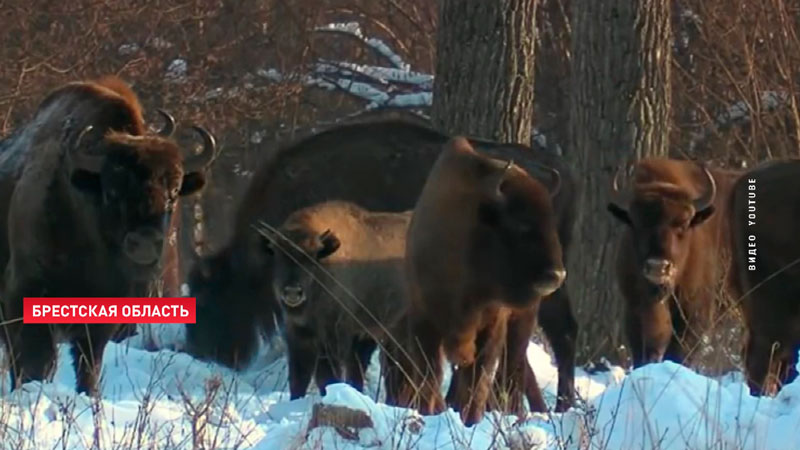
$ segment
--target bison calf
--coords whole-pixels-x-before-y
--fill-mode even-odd
[[[447,145],[433,166],[413,214],[407,237],[406,267],[410,300],[408,315],[403,319],[405,347],[411,358],[395,352],[399,365],[386,365],[387,402],[408,406],[417,394],[421,400],[420,411],[424,414],[439,413],[445,404],[439,392],[442,379],[442,352],[456,367],[448,400],[469,426],[481,419],[486,408],[492,384],[492,372],[506,341],[508,323],[517,316],[535,318],[540,300],[560,288],[566,276],[551,197],[559,191],[560,175],[550,168],[550,184],[546,186],[512,163],[490,158],[476,152],[465,138],[454,138]],[[522,334],[507,343],[525,349],[531,334]],[[522,359],[529,372],[531,367]]]
[[[406,302],[402,265],[405,251],[405,239],[411,213],[370,212],[348,202],[331,201],[301,209],[291,214],[278,230],[266,231],[269,250],[274,256],[272,287],[281,308],[286,330],[289,365],[290,391],[292,399],[304,396],[311,378],[314,373],[319,391],[324,395],[326,385],[342,380],[342,370],[346,372],[347,382],[359,390],[363,390],[363,374],[377,345],[377,340],[387,336],[385,332],[405,310]]]
[[[608,208],[613,217],[626,227],[617,247],[617,281],[626,303],[626,321],[628,338],[632,353],[634,367],[667,359],[682,364],[711,323],[716,307],[716,296],[726,273],[724,259],[728,254],[727,225],[724,219],[727,208],[727,197],[739,172],[708,169],[690,161],[654,158],[641,160],[635,168],[635,175],[631,188],[620,191],[618,184],[619,171],[613,181],[614,198]]]

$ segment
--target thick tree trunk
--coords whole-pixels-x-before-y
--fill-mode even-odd
[[[435,73],[432,119],[435,126],[446,132],[524,144],[530,144],[534,93],[534,52],[536,0],[441,0],[437,38],[437,59]]]
[[[671,41],[670,9],[668,0],[572,0],[572,88],[570,93],[571,145],[566,157],[581,175],[581,201],[567,280],[572,291],[580,326],[579,348],[585,356],[603,355],[620,362],[620,347],[626,344],[622,320],[622,304],[615,280],[615,257],[613,244],[621,229],[607,211],[611,181],[616,167],[627,160],[667,153],[670,112],[670,75]]]

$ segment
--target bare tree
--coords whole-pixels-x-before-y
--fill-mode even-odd
[[[536,0],[441,0],[437,37],[437,50],[432,111],[432,122],[445,132],[472,135],[501,141],[529,144],[531,137],[531,120],[533,115],[535,26]]]
[[[573,290],[582,336],[578,342],[586,345],[588,336],[593,340],[591,347],[616,360],[620,355],[615,353],[622,343],[622,304],[615,285],[613,243],[619,229],[606,210],[610,183],[617,166],[633,158],[667,154],[670,108],[671,19],[669,2],[665,0],[574,0],[572,4],[572,88],[570,94],[570,134],[572,138],[567,157],[575,166],[581,180],[581,197],[568,280]]]

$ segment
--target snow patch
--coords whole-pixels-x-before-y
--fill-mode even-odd
[[[647,365],[628,374],[620,367],[610,365],[601,370],[576,370],[575,384],[580,405],[562,414],[533,414],[520,418],[491,413],[473,427],[465,427],[452,408],[437,416],[420,416],[416,411],[383,404],[378,353],[374,354],[366,378],[364,394],[342,383],[329,386],[322,399],[313,384],[305,398],[289,400],[286,361],[280,338],[263,344],[252,366],[238,373],[170,349],[145,351],[142,333],[119,344],[111,343],[105,349],[102,376],[102,399],[96,406],[87,396],[74,393],[75,378],[68,346],[59,345],[59,363],[52,383],[30,382],[11,394],[5,385],[0,400],[0,437],[5,442],[24,442],[23,448],[89,448],[97,435],[105,448],[193,448],[195,441],[200,447],[265,449],[292,448],[538,449],[575,448],[581,442],[600,448],[742,448],[792,448],[800,444],[796,432],[800,419],[800,380],[784,387],[776,398],[752,398],[739,372],[715,379],[702,376],[690,369],[670,362]],[[365,412],[372,425],[346,433],[329,426],[308,429],[315,403]],[[549,406],[553,407],[558,373],[550,356],[541,345],[530,343],[528,356]],[[153,329],[159,344],[180,349],[183,338],[179,325]],[[448,367],[442,392],[448,389],[450,374]],[[92,409],[100,411],[95,420]]]

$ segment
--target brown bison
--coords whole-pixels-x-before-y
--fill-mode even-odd
[[[386,332],[405,311],[407,300],[403,270],[406,232],[412,213],[384,213],[367,211],[351,203],[332,201],[299,210],[291,215],[278,230],[264,230],[270,241],[268,247],[275,259],[272,280],[273,290],[283,312],[288,348],[290,391],[292,400],[304,396],[312,375],[316,375],[316,384],[323,396],[327,385],[342,380],[342,369],[346,372],[347,382],[359,390],[363,390],[364,372],[379,341],[386,337]]]
[[[615,175],[613,186],[613,199],[608,206],[609,213],[626,227],[618,243],[616,272],[618,285],[626,303],[626,326],[634,367],[666,359],[679,363],[684,362],[709,326],[716,308],[716,297],[727,273],[725,260],[728,256],[727,198],[739,173],[734,171],[710,169],[690,161],[654,158],[639,161],[636,165],[632,185],[620,192],[618,184],[620,172]]]
[[[180,295],[180,280],[178,274],[179,263],[177,243],[178,230],[180,226],[180,214],[173,214],[170,224],[164,249],[164,261],[161,279],[152,280],[148,289],[148,295],[174,297]],[[15,185],[21,175],[23,159],[19,157],[24,147],[10,146],[16,140],[11,138],[16,136],[25,129],[20,127],[12,135],[0,142],[0,204],[5,205],[2,210],[7,215],[9,202]],[[157,109],[158,114],[162,117],[165,125],[156,133],[165,138],[171,138],[176,128],[176,122],[173,116],[162,109]],[[139,333],[136,324],[122,324],[113,335],[111,341],[120,342]],[[4,273],[9,259],[9,245],[7,239],[0,239],[0,273]],[[7,238],[7,221],[0,221],[0,236]],[[117,83],[117,81],[107,77],[105,83]],[[174,209],[180,211],[180,201],[178,200]],[[7,147],[14,151],[6,151]]]
[[[79,392],[95,393],[104,348],[109,339],[119,332],[120,325],[25,325],[21,324],[23,297],[100,297],[147,296],[153,280],[162,277],[164,242],[177,198],[198,192],[205,184],[205,171],[215,155],[214,139],[206,130],[195,127],[204,140],[205,152],[184,161],[178,145],[168,137],[146,134],[139,102],[129,85],[112,76],[95,82],[70,83],[50,93],[39,106],[32,120],[13,135],[3,152],[16,161],[17,176],[4,182],[14,186],[9,201],[2,203],[4,217],[8,217],[8,260],[3,283],[3,310],[7,323],[4,337],[11,361],[12,389],[25,381],[47,379],[55,366],[55,333],[71,342]]]
[[[280,321],[279,305],[271,291],[270,277],[273,258],[263,245],[264,238],[252,229],[253,225],[261,221],[277,227],[295,210],[329,200],[348,201],[370,211],[400,212],[413,209],[434,163],[449,139],[446,135],[418,123],[414,120],[379,120],[338,126],[299,140],[272,153],[257,171],[240,204],[230,241],[217,252],[206,257],[189,272],[190,294],[197,298],[197,323],[187,326],[187,341],[191,353],[237,368],[247,364],[257,346],[259,329],[272,335]],[[558,155],[525,146],[470,139],[470,143],[480,153],[506,160],[512,159],[534,177],[548,180],[552,172],[542,169],[542,165],[554,168],[561,173],[561,188],[552,201],[562,247],[569,248],[575,212],[575,182],[570,169]],[[574,396],[574,357],[577,328],[565,288],[563,286],[541,305],[537,318],[554,349],[559,371],[557,410],[562,411],[572,404]],[[525,350],[538,314],[529,312],[529,316],[513,317],[508,326],[508,339],[519,344],[509,349],[515,354],[508,369],[513,372],[514,367],[528,368]],[[539,396],[532,404],[533,410],[542,411],[545,405],[538,391],[531,390],[528,397]]]
[[[416,394],[423,400],[419,410],[424,414],[439,413],[443,405],[439,390],[442,379],[442,353],[455,366],[454,385],[448,397],[455,410],[460,411],[465,424],[472,425],[482,418],[491,393],[494,365],[499,361],[506,338],[508,319],[516,314],[525,315],[537,310],[540,301],[560,288],[566,276],[555,216],[550,199],[559,190],[560,176],[556,170],[546,184],[541,183],[513,164],[477,154],[465,138],[454,138],[439,157],[431,172],[414,211],[407,237],[406,268],[410,301],[408,314],[405,349],[412,356],[409,361],[397,355],[405,374],[411,374],[410,380],[393,374],[393,368],[387,367],[387,403],[409,406]],[[530,336],[525,336],[522,343],[526,344]]]
[[[7,219],[8,205],[16,183],[21,175],[24,158],[19,157],[26,148],[11,144],[16,142],[16,136],[23,131],[25,127],[20,127],[10,136],[0,142],[0,209]],[[177,276],[178,260],[175,239],[168,238],[164,250],[164,261],[162,279],[153,280],[150,292],[161,291],[163,296],[179,296],[179,280]],[[0,265],[0,273],[4,273],[9,259],[9,250],[7,220],[3,220],[0,224]],[[171,138],[176,128],[176,122],[173,116],[162,109],[157,109],[158,114],[164,119],[164,126],[156,133],[165,138]],[[125,324],[120,326],[111,339],[117,343],[138,333],[136,324]],[[173,214],[170,226],[170,230],[167,236],[175,236],[179,226],[179,215]],[[118,82],[108,78],[107,83]],[[180,204],[176,201],[176,210]],[[0,277],[0,286],[3,278]]]
[[[11,145],[16,140],[16,136],[25,129],[21,126],[10,136],[0,142],[0,203],[7,219],[8,205],[16,183],[21,175],[24,158],[18,157],[25,148]],[[152,281],[149,291],[155,295],[159,292],[164,296],[179,296],[179,280],[177,276],[178,263],[176,243],[174,238],[168,238],[164,250],[164,261],[162,278]],[[0,273],[4,273],[9,259],[9,250],[7,220],[0,222],[0,253]],[[164,119],[164,126],[156,133],[165,138],[171,138],[176,128],[176,122],[173,116],[162,109],[157,109],[158,114]],[[136,324],[123,324],[116,330],[111,339],[116,342],[120,342],[138,333]],[[173,214],[167,236],[176,236],[179,225],[179,214]],[[106,83],[117,82],[108,77]],[[180,209],[177,201],[175,210]],[[0,286],[3,278],[0,277]]]
[[[797,263],[800,256],[800,247],[793,224],[797,223],[797,191],[794,187],[800,188],[800,160],[789,160],[765,163],[745,173],[734,185],[730,201],[729,220],[732,240],[733,272],[731,279],[731,287],[736,298],[740,298],[747,334],[744,357],[747,381],[753,395],[773,394],[784,384],[792,382],[797,376],[798,351],[800,347],[800,267]]]

